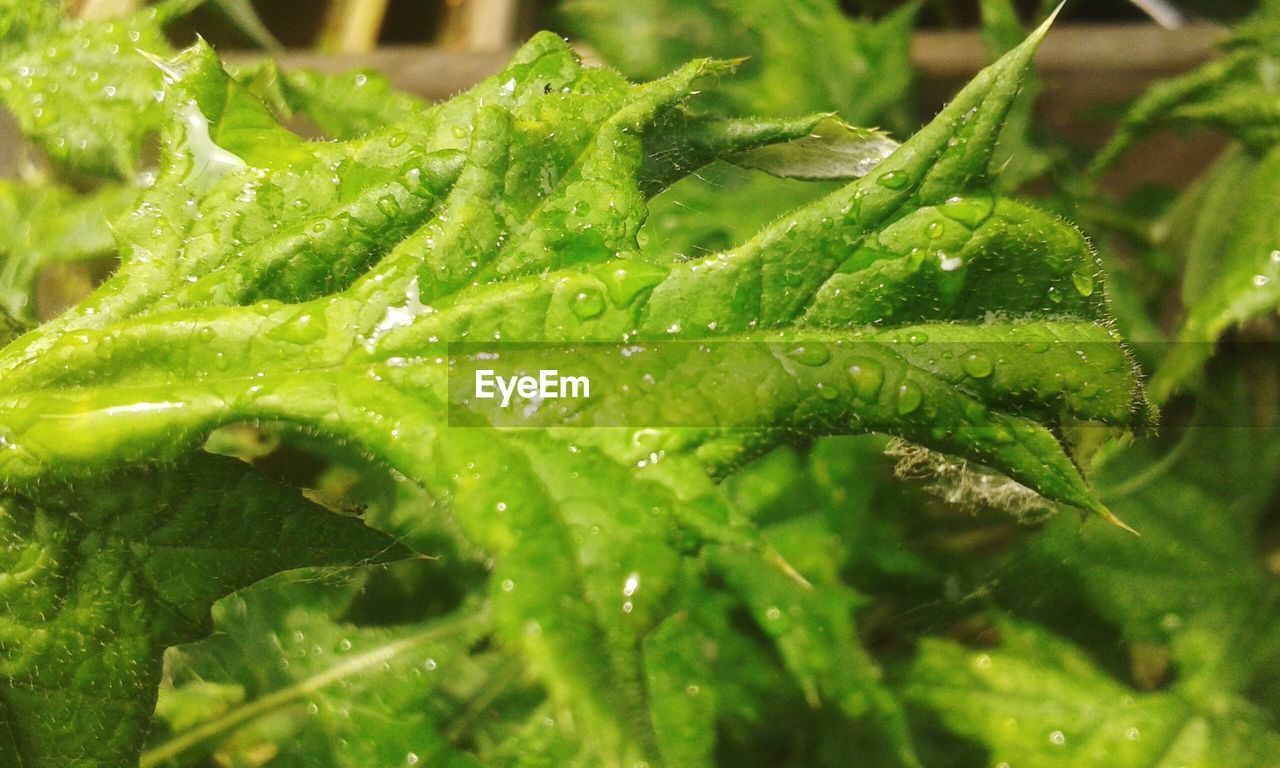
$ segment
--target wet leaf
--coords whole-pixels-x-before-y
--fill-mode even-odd
[[[1231,378],[1217,382],[1219,399],[1203,405],[1197,425],[1182,433],[1167,454],[1148,444],[1127,449],[1107,462],[1097,478],[1109,506],[1144,530],[1143,540],[1104,539],[1063,519],[1053,519],[1043,537],[1028,541],[1018,566],[1037,574],[1045,601],[1068,600],[1081,593],[1098,618],[1116,625],[1135,658],[1130,674],[1121,680],[1098,663],[1099,648],[1083,648],[1043,628],[1003,617],[998,621],[999,645],[968,650],[949,640],[926,640],[908,678],[906,697],[939,712],[947,727],[988,746],[991,761],[1030,765],[1074,765],[1082,762],[1133,765],[1268,765],[1280,743],[1276,726],[1273,664],[1280,650],[1280,618],[1275,577],[1257,557],[1256,531],[1279,480],[1280,444],[1274,427],[1242,427],[1250,407],[1242,381]],[[1154,676],[1139,661],[1144,649],[1162,649],[1171,668]]]
[[[7,725],[0,739],[0,752],[14,765],[102,765],[134,762],[150,724],[164,647],[203,636],[209,629],[208,609],[216,599],[272,573],[295,567],[379,562],[407,555],[392,539],[305,502],[296,492],[264,481],[234,460],[204,456],[164,470],[140,471],[78,483],[75,488],[44,486],[38,497],[6,492],[0,514],[4,542],[3,621],[0,625],[0,673],[3,677],[0,711]]]
[[[656,81],[634,85],[610,70],[584,68],[558,36],[536,35],[504,71],[449,101],[345,141],[305,141],[291,132],[201,44],[165,61],[161,157],[156,181],[114,226],[122,267],[85,302],[0,350],[0,476],[17,493],[185,460],[219,427],[241,422],[282,422],[353,448],[407,477],[448,510],[460,536],[487,556],[493,641],[516,658],[577,731],[573,739],[527,733],[522,743],[576,744],[588,764],[710,764],[717,746],[685,726],[685,718],[766,719],[738,702],[716,655],[683,646],[672,635],[698,578],[723,582],[711,603],[747,611],[781,661],[779,678],[809,706],[866,737],[890,762],[915,763],[904,715],[851,629],[858,596],[838,585],[832,562],[810,555],[782,529],[759,529],[741,518],[715,481],[777,444],[827,434],[890,433],[985,464],[1059,503],[1109,516],[1062,445],[1061,426],[1081,419],[1127,428],[1148,418],[1135,369],[1109,323],[1094,255],[1073,225],[996,194],[988,172],[996,141],[1043,28],[971,82],[936,120],[875,164],[856,154],[860,177],[725,250],[688,261],[642,254],[637,238],[652,193],[703,163],[798,139],[810,166],[812,146],[833,138],[820,117],[753,123],[700,116],[698,92],[731,67],[699,59]],[[551,418],[532,431],[449,426],[447,343],[511,341],[651,343],[665,341],[741,341],[741,366],[761,379],[743,390],[691,384],[686,398],[640,399],[640,406],[676,416],[697,408],[709,415],[704,427],[633,426],[586,429]],[[709,695],[690,703],[652,658],[678,658]],[[714,610],[693,620],[709,632],[727,620]],[[701,377],[699,357],[664,373]],[[604,397],[583,404],[585,419],[608,413]],[[785,145],[768,160],[775,166],[798,162]],[[138,712],[122,720],[135,735],[146,729]],[[772,609],[786,610],[787,626],[775,626]]]

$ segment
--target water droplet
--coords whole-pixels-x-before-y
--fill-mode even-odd
[[[944,272],[952,272],[961,268],[964,264],[963,258],[959,256],[951,256],[942,251],[938,251],[936,255],[938,259],[939,269]]]
[[[574,315],[583,320],[599,316],[604,312],[606,305],[603,294],[597,288],[588,288],[576,293],[571,301],[570,308]]]
[[[1129,727],[1125,732],[1125,736],[1128,740],[1133,741],[1137,741],[1140,737],[1140,732],[1138,728],[1134,727]]]
[[[975,378],[985,378],[991,375],[994,369],[994,365],[991,359],[985,352],[979,351],[971,351],[961,359],[961,366],[964,372],[969,376]]]
[[[406,764],[411,765],[416,765],[419,761],[419,756],[415,753],[409,752],[406,757]]]
[[[274,313],[283,307],[283,303],[276,300],[266,299],[253,304],[253,309],[257,314],[264,317]]]
[[[388,195],[382,197],[377,201],[376,206],[379,211],[388,218],[393,219],[399,217],[402,213],[401,207],[399,203],[393,196]]]
[[[596,275],[601,281],[611,302],[620,308],[630,305],[642,292],[659,284],[669,273],[662,266],[626,260],[616,260],[597,272]]]
[[[1050,740],[1052,744],[1060,746],[1065,744],[1065,735],[1060,731],[1055,730],[1050,735]]]
[[[308,344],[324,337],[327,333],[327,325],[323,314],[303,311],[295,315],[287,321],[268,332],[267,337],[298,344]]]
[[[912,346],[918,346],[927,342],[928,336],[924,332],[915,331],[908,333],[907,340]]]
[[[876,360],[869,358],[855,358],[851,363],[848,372],[854,386],[855,394],[858,398],[868,401],[874,400],[878,395],[884,380],[884,370],[882,365]]]
[[[186,129],[182,137],[183,152],[189,157],[191,164],[186,174],[183,186],[188,189],[197,188],[205,188],[228,173],[243,169],[247,166],[243,159],[218,145],[210,138],[209,121],[193,99],[182,111],[181,118]]]
[[[971,229],[975,228],[990,216],[994,207],[994,199],[988,196],[962,197],[957,196],[947,200],[939,209],[944,216],[960,223]]]
[[[1255,274],[1252,279],[1252,284],[1256,287],[1260,288],[1265,286],[1269,283],[1269,279],[1267,276],[1260,274]]]
[[[829,352],[825,346],[815,343],[793,346],[786,353],[788,357],[803,365],[814,366],[825,364],[830,358]]]
[[[1072,272],[1072,282],[1076,290],[1081,296],[1086,297],[1092,295],[1094,288],[1094,281],[1092,273],[1086,268]]]
[[[923,402],[923,394],[917,385],[910,381],[905,381],[898,387],[898,397],[896,410],[899,415],[905,416],[917,410]]]
[[[895,170],[881,174],[877,179],[877,183],[886,188],[896,190],[904,188],[910,181],[909,177],[906,172],[899,170]]]

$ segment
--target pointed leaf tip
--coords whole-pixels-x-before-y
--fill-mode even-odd
[[[1142,534],[1138,531],[1126,523],[1112,512],[1104,505],[1099,502],[1095,504],[1092,510],[1108,523],[1121,529],[1137,537],[1141,538]]]

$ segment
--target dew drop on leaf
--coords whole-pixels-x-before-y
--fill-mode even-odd
[[[574,315],[581,319],[588,319],[596,317],[603,313],[606,305],[604,297],[598,289],[589,288],[578,292],[572,297],[570,308]]]
[[[867,401],[874,400],[878,395],[884,380],[884,370],[882,365],[877,361],[870,358],[856,358],[849,367],[848,372],[854,386],[856,396]]]
[[[893,170],[880,175],[877,179],[877,183],[886,188],[896,190],[904,188],[911,181],[905,171]]]
[[[985,378],[991,375],[994,369],[994,365],[991,359],[985,352],[979,351],[972,351],[965,355],[961,361],[961,366],[964,372],[969,376],[975,378]]]
[[[923,394],[917,385],[909,381],[905,381],[898,387],[897,413],[904,416],[914,412],[919,408],[923,401]]]
[[[825,364],[830,358],[830,353],[824,345],[813,343],[808,343],[792,347],[787,352],[788,357],[803,365],[814,366]]]
[[[399,202],[392,196],[388,195],[379,199],[376,204],[379,211],[389,219],[394,219],[399,217],[402,213]]]
[[[1072,273],[1072,282],[1077,291],[1081,296],[1086,297],[1092,295],[1094,288],[1094,281],[1091,273],[1085,270],[1079,270]]]
[[[661,267],[641,262],[624,262],[620,265],[616,262],[610,268],[601,272],[598,276],[604,285],[607,294],[611,302],[620,308],[627,307],[644,291],[657,285],[667,274],[667,270]]]
[[[948,199],[938,210],[948,218],[962,224],[971,229],[975,228],[990,216],[994,208],[994,199],[988,196],[961,197],[957,196]]]

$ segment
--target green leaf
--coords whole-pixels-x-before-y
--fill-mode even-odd
[[[304,115],[332,139],[353,139],[390,124],[405,121],[425,111],[428,106],[416,97],[395,89],[387,79],[378,73],[363,69],[332,75],[305,70],[281,71],[272,60],[267,61],[236,72],[236,77],[279,114],[289,117],[299,114]]]
[[[1058,159],[1053,152],[1040,146],[1034,131],[1034,108],[1041,89],[1038,77],[1031,71],[1026,78],[1021,96],[1017,99],[1007,118],[997,155],[993,159],[993,172],[998,174],[1002,190],[1015,190],[1046,173]],[[1021,42],[1026,33],[1012,0],[983,0],[979,5],[982,18],[982,33],[986,46],[993,57],[998,57]],[[1041,19],[1051,14],[1057,2],[1041,0],[1036,18]]]
[[[0,253],[0,306],[11,316],[30,321],[37,317],[36,284],[42,269],[50,266],[109,258],[115,253],[115,244],[107,223],[128,209],[136,201],[137,190],[124,186],[107,186],[91,194],[80,195],[67,188],[48,184],[2,181],[0,185],[0,229],[6,233],[5,243]]]
[[[184,406],[140,409],[129,419],[100,407],[73,420],[80,439],[63,441],[52,436],[72,425],[49,419],[16,420],[7,465],[13,478],[52,469],[32,453],[54,447],[87,471],[94,461],[118,462],[160,437],[174,450],[214,424],[245,417],[276,417],[307,422],[358,439],[420,476],[422,457],[384,436],[374,422],[336,418],[323,402],[334,390],[305,387],[306,371],[328,366],[380,402],[397,403],[437,424],[425,384],[443,373],[428,360],[408,367],[387,360],[416,359],[437,340],[467,338],[657,338],[739,334],[796,322],[819,329],[882,321],[970,320],[933,331],[956,343],[1011,340],[1034,327],[986,322],[991,311],[1072,313],[1086,320],[1083,331],[1047,330],[1047,339],[1109,340],[1105,327],[1088,330],[1088,319],[1103,319],[1100,292],[1094,291],[1092,255],[1075,229],[1025,208],[957,194],[980,182],[1028,45],[975,81],[940,118],[865,178],[769,228],[736,250],[661,270],[637,270],[630,287],[596,316],[583,319],[558,303],[583,291],[615,293],[600,277],[635,269],[607,259],[635,248],[636,182],[605,185],[606,169],[639,168],[636,161],[572,127],[556,132],[561,141],[577,141],[580,154],[558,155],[522,132],[493,104],[479,111],[471,153],[437,214],[434,189],[449,183],[457,163],[436,149],[437,165],[406,170],[402,159],[356,173],[347,216],[335,215],[332,191],[324,202],[286,203],[287,193],[258,202],[246,174],[273,173],[281,153],[292,160],[281,176],[297,195],[311,189],[302,171],[327,175],[334,160],[358,151],[365,164],[414,151],[398,127],[353,144],[305,144],[261,122],[270,118],[196,50],[185,66],[195,102],[174,98],[179,116],[202,104],[215,115],[208,129],[192,116],[177,127],[176,146],[155,187],[122,232],[129,238],[125,267],[87,304],[6,350],[10,410],[38,395],[56,412],[91,397],[102,406],[151,391]],[[1051,493],[1077,506],[1096,507],[1056,447],[966,445],[968,434],[941,441],[1019,472],[1018,450],[1059,466]],[[693,67],[638,91],[595,129],[625,139],[623,118],[642,119],[672,102],[703,68]],[[501,219],[475,201],[497,194],[498,169],[523,176],[536,170],[529,162],[566,164],[564,180],[549,193],[514,192]],[[350,287],[336,294],[319,267],[358,269],[391,247],[337,237],[362,230],[392,243],[423,221],[429,222]],[[206,205],[226,205],[245,214],[202,220],[168,190],[193,183],[210,184]],[[1035,269],[1013,274],[983,262],[1022,252],[1015,224],[1028,229],[1026,239],[1048,244]],[[527,96],[507,73],[434,113],[444,121],[493,86],[519,101]],[[519,68],[563,66],[566,54],[541,37],[516,61]],[[952,382],[931,383],[927,369],[902,387],[920,387],[934,408],[961,407],[966,397],[942,393]],[[864,395],[873,425],[883,422],[873,409],[899,406],[891,384],[900,369],[886,349],[890,385]],[[188,243],[179,262],[156,259],[151,211],[170,210],[158,242]],[[183,306],[234,303],[262,298],[305,299],[319,295],[314,303],[190,309],[184,320],[165,314]],[[193,384],[165,384],[165,370],[176,353],[201,374]],[[1128,379],[1109,389],[1110,402],[1132,403],[1137,395],[1127,366],[1113,361],[1108,369]],[[232,349],[254,336],[260,355],[251,372],[230,367]],[[1039,281],[1025,305],[1010,304],[1003,281]],[[888,281],[902,284],[873,306],[847,300]],[[522,276],[586,262],[604,266],[555,278]],[[31,390],[52,364],[61,391]],[[116,370],[128,375],[114,383],[98,361],[109,346]],[[1089,414],[1115,422],[1129,419],[1127,409],[1107,407]],[[170,333],[178,326],[206,343],[175,346]],[[229,254],[220,244],[232,223],[241,249]],[[613,194],[612,204],[594,210],[584,197]],[[836,256],[869,236],[877,238],[845,260]],[[419,134],[436,135],[443,126],[420,120]],[[536,82],[525,109],[542,110]],[[397,383],[386,389],[367,375],[371,370]],[[91,391],[77,384],[90,370],[96,383]],[[581,69],[578,78],[609,77]],[[963,116],[955,142],[950,125]],[[409,177],[427,188],[406,189]]]
[[[1117,132],[1094,160],[1093,171],[1098,174],[1114,163],[1134,141],[1162,126],[1186,124],[1214,127],[1230,134],[1255,151],[1264,151],[1274,146],[1280,137],[1280,109],[1271,75],[1278,62],[1274,42],[1276,23],[1274,15],[1260,9],[1251,23],[1243,25],[1226,44],[1224,54],[1189,73],[1157,83],[1133,105]]]
[[[1140,694],[1099,670],[1081,650],[1035,627],[1004,620],[997,624],[1001,645],[993,649],[968,649],[943,639],[929,638],[922,643],[904,694],[908,700],[939,711],[944,724],[957,733],[974,739],[989,748],[989,764],[1025,765],[1034,768],[1088,764],[1116,764],[1130,766],[1210,766],[1226,759],[1231,765],[1258,766],[1250,739],[1273,739],[1253,714],[1246,720],[1236,719],[1249,713],[1231,711],[1211,728],[1210,723],[1193,717],[1179,698],[1169,694]]]
[[[0,712],[6,724],[0,751],[12,764],[87,766],[135,761],[151,717],[164,647],[208,632],[208,610],[214,600],[276,571],[307,566],[378,562],[405,554],[390,538],[310,505],[295,493],[262,480],[233,460],[201,456],[179,467],[78,483],[74,488],[45,487],[37,497],[7,492],[0,515],[5,543],[3,571],[4,612],[0,638],[2,686]]]
[[[721,686],[711,705],[687,704],[671,678],[650,690],[647,654],[679,656],[702,678],[723,679],[710,661],[648,639],[677,614],[695,560],[724,582],[775,645],[788,680],[829,717],[858,724],[889,762],[914,763],[902,716],[849,625],[856,596],[838,587],[831,564],[794,543],[781,552],[787,529],[760,530],[739,518],[713,479],[794,436],[887,432],[983,463],[1058,502],[1109,516],[1062,446],[1062,424],[1087,419],[1123,427],[1146,418],[1136,372],[1109,324],[1094,256],[1074,226],[993,193],[988,172],[994,147],[1043,27],[967,87],[939,117],[864,176],[781,218],[741,245],[692,261],[642,257],[637,238],[652,187],[696,168],[655,166],[650,138],[678,148],[668,128],[696,111],[695,93],[726,66],[698,60],[655,82],[632,85],[611,71],[583,68],[560,38],[535,36],[504,71],[452,100],[349,141],[309,143],[289,131],[200,44],[166,63],[162,162],[155,183],[115,226],[123,265],[91,298],[0,351],[0,477],[19,493],[190,456],[217,427],[244,421],[284,422],[352,446],[413,480],[448,509],[462,535],[491,559],[492,639],[548,691],[547,706],[567,711],[586,764],[710,764],[712,747],[682,720],[732,717],[733,688]],[[761,376],[739,390],[690,387],[696,398],[638,399],[653,414],[711,413],[707,428],[576,428],[552,419],[536,431],[449,427],[446,343],[464,341],[655,342],[669,339],[738,341],[737,367]],[[672,158],[732,156],[787,138],[800,122],[701,123]],[[653,372],[708,382],[702,357]],[[608,413],[609,397],[584,403],[586,416]],[[786,606],[790,624],[776,629],[770,608]],[[805,575],[828,587],[808,595]]]
[[[332,617],[330,603],[338,602],[314,592],[340,593],[330,584],[275,578],[218,602],[213,613],[218,634],[202,642],[172,649],[166,659],[168,675],[157,712],[177,733],[153,739],[140,762],[142,766],[188,763],[200,754],[217,754],[221,760],[252,760],[253,754],[269,750],[276,765],[312,765],[318,760],[335,767],[404,764],[416,758],[422,765],[476,765],[448,744],[444,726],[462,714],[471,695],[490,672],[481,658],[471,658],[468,650],[486,624],[485,612],[467,608],[452,616],[394,627],[360,627]],[[185,701],[208,703],[210,686],[226,692],[220,705],[199,712],[182,706]]]
[[[732,114],[799,115],[809,111],[832,111],[861,125],[888,121],[899,129],[909,123],[902,105],[909,100],[910,72],[907,53],[913,10],[910,6],[878,23],[849,19],[828,0],[794,3],[652,1],[622,4],[586,0],[560,4],[562,24],[632,78],[658,77],[693,56],[747,57],[738,76],[709,95],[709,106]],[[646,257],[663,261],[674,255],[693,257],[727,249],[756,233],[772,219],[815,200],[831,189],[821,186],[788,184],[739,171],[720,163],[676,184],[655,198],[642,237]],[[852,158],[819,142],[793,143],[756,154],[766,163],[747,161],[739,164],[798,178],[853,178],[869,171],[863,159],[881,159],[853,134]],[[650,156],[666,158],[660,145]]]
[[[1192,381],[1213,351],[1213,344],[1227,331],[1253,318],[1275,313],[1280,306],[1280,227],[1277,223],[1280,212],[1276,193],[1280,188],[1280,145],[1258,158],[1241,151],[1226,155],[1203,179],[1205,214],[1199,217],[1189,239],[1185,280],[1182,293],[1184,313],[1175,344],[1154,375],[1150,385],[1152,397],[1159,403]]]
[[[1153,130],[1170,125],[1193,125],[1222,129],[1240,141],[1243,147],[1230,149],[1185,198],[1173,214],[1192,218],[1190,233],[1165,227],[1166,233],[1186,236],[1172,248],[1186,250],[1186,280],[1182,291],[1183,313],[1173,348],[1153,377],[1150,394],[1158,404],[1193,382],[1217,340],[1232,327],[1280,309],[1280,250],[1276,249],[1275,204],[1280,153],[1277,117],[1280,113],[1271,74],[1278,62],[1274,45],[1275,15],[1261,9],[1226,42],[1224,55],[1187,74],[1156,84],[1134,104],[1114,137],[1095,159],[1092,170],[1098,175],[1115,162],[1132,143]]]
[[[849,19],[832,0],[802,0],[788,4],[754,0],[677,2],[673,0],[645,0],[624,4],[586,0],[568,0],[559,6],[559,18],[572,34],[583,37],[611,63],[633,79],[651,79],[694,57],[709,56],[728,59],[747,57],[741,77],[720,89],[711,100],[729,113],[789,116],[832,110],[854,124],[873,124],[892,115],[896,125],[903,123],[902,103],[910,85],[911,69],[908,59],[909,33],[917,5],[908,4],[878,22]]]
[[[898,149],[898,144],[880,132],[854,128],[835,119],[824,119],[814,125],[803,135],[782,143],[768,144],[758,148],[726,156],[729,161],[743,167],[762,171],[778,177],[811,180],[850,180],[864,177],[881,161]]]
[[[0,37],[0,100],[16,117],[23,133],[59,164],[95,175],[125,178],[133,174],[144,139],[158,129],[163,115],[156,102],[161,88],[161,73],[138,51],[169,52],[161,27],[163,19],[154,7],[109,24],[86,24],[45,14],[38,21],[22,20],[27,3],[7,3],[0,7],[0,29],[7,27],[10,33]],[[42,4],[56,11],[57,4]]]
[[[1043,536],[1031,542],[1018,564],[1038,576],[1039,599],[1051,601],[1082,595],[1100,618],[1118,627],[1132,654],[1132,680],[1119,680],[1098,668],[1096,655],[1038,627],[1001,618],[997,648],[966,649],[938,638],[924,643],[905,685],[908,698],[937,711],[948,728],[988,745],[992,761],[1026,765],[1119,764],[1137,766],[1270,765],[1280,744],[1275,697],[1270,689],[1280,633],[1277,583],[1257,557],[1256,530],[1280,479],[1280,441],[1274,426],[1239,427],[1251,411],[1241,379],[1218,381],[1219,400],[1204,404],[1199,424],[1182,434],[1172,451],[1163,455],[1150,443],[1132,447],[1105,463],[1097,479],[1110,506],[1145,532],[1141,540],[1099,537],[1063,519],[1052,520]]]

